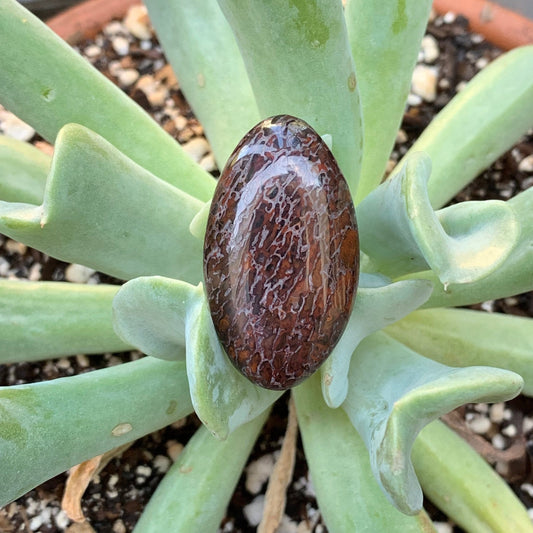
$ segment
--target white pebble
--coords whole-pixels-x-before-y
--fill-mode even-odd
[[[112,39],[111,43],[113,48],[118,55],[123,56],[127,55],[129,52],[129,42],[127,38],[121,36],[117,36]]]
[[[56,524],[59,529],[66,529],[70,522],[70,520],[65,511],[61,510],[56,514],[54,519]]]
[[[135,69],[124,69],[119,71],[116,76],[117,76],[119,84],[123,87],[127,87],[132,85],[138,80],[139,76],[139,72]]]
[[[528,515],[533,523],[533,508],[528,508],[527,511]]]
[[[490,407],[490,418],[494,423],[499,424],[504,421],[504,414],[505,404],[502,402],[494,404]]]
[[[121,22],[117,21],[111,21],[104,29],[104,33],[107,35],[114,35],[122,33],[126,33],[127,31],[123,24]]]
[[[149,25],[149,21],[146,7],[143,5],[137,5],[130,8],[124,20],[124,24],[131,34],[142,40],[146,40],[151,38],[151,33]]]
[[[98,56],[102,53],[102,49],[98,46],[93,44],[88,46],[83,51],[85,56],[89,58],[93,58]]]
[[[501,433],[506,436],[512,438],[516,436],[517,434],[517,429],[515,425],[514,424],[510,424],[501,430]]]
[[[202,158],[199,163],[202,168],[208,172],[212,172],[213,171],[217,168],[214,156],[211,152]]]
[[[429,63],[433,63],[439,56],[439,48],[438,43],[433,36],[428,34],[423,37],[421,44],[424,60],[425,62]]]
[[[456,86],[456,92],[460,92],[466,87],[468,82],[464,81],[460,81]]]
[[[57,368],[61,369],[62,370],[66,370],[71,368],[71,364],[68,358],[60,358],[56,363]]]
[[[182,451],[184,447],[181,443],[174,441],[169,441],[169,443],[167,443],[167,452],[169,456],[172,461],[175,461]]]
[[[489,62],[487,58],[483,57],[482,57],[478,59],[475,64],[477,68],[481,70],[487,66]]]
[[[245,486],[247,491],[252,494],[258,494],[260,491],[263,485],[269,478],[273,470],[275,462],[272,454],[267,454],[252,462],[246,469],[246,479]]]
[[[13,239],[8,239],[5,244],[6,251],[11,254],[16,254],[23,255],[25,254],[27,250],[27,246],[17,241],[11,240]]]
[[[422,99],[419,95],[411,93],[410,93],[407,98],[407,104],[412,107],[416,107],[420,105],[422,103]]]
[[[112,529],[113,533],[126,533],[127,529],[124,523],[121,519],[117,519],[113,524],[113,525]]]
[[[396,139],[396,143],[399,144],[403,144],[407,142],[408,138],[408,137],[406,133],[403,129],[401,129],[397,132]]]
[[[452,12],[447,12],[443,17],[443,19],[444,23],[449,24],[453,23],[456,19],[456,14]]]
[[[185,152],[190,156],[198,163],[202,158],[209,150],[209,145],[206,139],[202,137],[197,137],[192,139],[182,146]]]
[[[118,77],[119,73],[123,70],[122,67],[121,62],[118,60],[114,60],[109,62],[108,69],[110,74],[115,77]]]
[[[431,67],[424,65],[417,65],[413,71],[412,82],[411,86],[413,93],[419,96],[428,102],[432,102],[436,99],[437,83],[437,70],[435,67]]]
[[[4,112],[1,117],[1,128],[6,136],[18,140],[28,142],[35,134],[35,130],[29,125],[24,122],[13,114],[8,112]]]
[[[137,475],[145,477],[149,477],[152,473],[152,469],[148,466],[144,465],[139,465],[136,469],[135,471]]]
[[[494,300],[491,300],[481,303],[481,307],[484,311],[489,312],[493,312],[494,310]]]
[[[166,473],[169,469],[171,464],[171,460],[167,457],[162,455],[158,455],[154,458],[153,462],[154,468],[160,473]]]
[[[502,450],[505,448],[506,444],[505,438],[500,434],[499,433],[493,436],[491,441],[493,446],[497,449]]]
[[[299,533],[298,528],[298,524],[290,520],[288,516],[284,514],[282,518],[281,522],[276,530],[276,533]]]
[[[533,430],[533,418],[525,416],[523,420],[522,426],[522,430],[524,434],[526,434]]]
[[[86,283],[89,279],[96,271],[92,269],[83,265],[73,263],[68,266],[65,270],[65,277],[67,281],[75,283]]]
[[[533,154],[526,157],[520,162],[518,166],[518,170],[522,172],[533,172]]]
[[[39,281],[41,278],[41,273],[42,265],[39,263],[34,263],[30,268],[28,276],[28,280],[31,281]]]
[[[523,483],[520,487],[521,490],[525,492],[530,496],[533,498],[533,484],[529,483]]]
[[[485,434],[491,427],[491,421],[487,418],[485,416],[475,415],[472,419],[467,422],[467,424],[475,433],[480,434]]]
[[[453,529],[451,525],[447,522],[433,522],[434,527],[437,533],[453,533]]]
[[[254,527],[258,525],[261,521],[263,513],[265,495],[259,495],[250,503],[243,507],[243,513],[249,524]]]

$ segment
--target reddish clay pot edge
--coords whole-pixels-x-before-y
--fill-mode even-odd
[[[533,43],[533,21],[517,13],[487,0],[434,0],[433,5],[436,12],[440,14],[451,12],[465,16],[469,21],[471,30],[484,36],[488,41],[505,50]]]
[[[106,23],[115,18],[123,18],[131,6],[141,3],[141,0],[88,0],[65,11],[47,20],[47,25],[58,35],[70,44],[75,44],[84,39],[93,38],[102,28]]]

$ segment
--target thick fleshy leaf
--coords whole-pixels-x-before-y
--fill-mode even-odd
[[[33,384],[0,388],[0,468],[2,482],[0,486],[0,506],[4,505],[52,477],[81,462],[168,425],[192,412],[184,362],[169,362],[147,357],[140,360],[80,375]]]
[[[211,201],[205,203],[199,212],[193,218],[190,223],[189,230],[193,236],[199,239],[203,243],[207,225],[208,218],[210,213]]]
[[[0,202],[0,232],[60,259],[85,265],[123,279],[144,275],[159,274],[195,282],[201,279],[201,243],[189,233],[189,224],[203,204],[198,200],[162,181],[134,163],[101,137],[79,125],[71,124],[64,127],[59,136],[42,206]]]
[[[197,430],[159,485],[135,527],[135,533],[156,533],[167,532],[180,533],[203,532],[216,532],[219,526],[254,443],[268,415],[268,410],[256,418],[235,430],[223,443],[211,435],[204,425]]]
[[[177,75],[181,88],[201,123],[212,146],[219,168],[223,168],[227,159],[244,134],[261,120],[242,59],[233,34],[216,0],[200,0],[181,2],[170,2],[166,0],[145,0],[150,16],[167,57]]]
[[[482,170],[487,167],[514,144],[533,124],[533,45],[513,50],[497,59],[478,74],[468,84],[435,118],[422,134],[399,164],[398,170],[410,155],[418,151],[425,151],[433,162],[433,174],[428,186],[429,197],[432,205],[438,208],[452,198]]]
[[[413,350],[444,364],[462,367],[476,365],[483,365],[504,368],[520,374],[524,380],[523,393],[533,396],[533,319],[524,317],[462,309],[430,309],[415,312],[386,328],[387,333]]]
[[[505,203],[513,210],[515,219],[519,221],[520,232],[516,245],[503,263],[493,272],[484,278],[463,286],[446,287],[439,281],[434,273],[430,271],[420,272],[406,276],[404,278],[425,279],[432,281],[434,285],[434,291],[423,307],[462,306],[469,305],[492,299],[502,298],[533,290],[533,188],[530,188]]]
[[[402,511],[410,515],[421,510],[423,496],[410,459],[411,449],[415,438],[422,428],[431,421],[465,403],[487,401],[502,401],[517,396],[524,382],[521,377],[509,371],[486,367],[452,368],[423,357],[383,333],[375,333],[361,342],[352,359],[349,375],[350,388],[343,407],[368,448],[373,472],[388,498]]]
[[[215,187],[214,179],[191,159],[172,138],[149,117],[145,112],[116,86],[94,68],[42,22],[14,0],[1,0],[0,5],[0,50],[4,51],[0,56],[0,103],[34,127],[44,137],[53,143],[60,129],[68,123],[77,123],[91,129],[106,139],[134,161],[162,179],[178,187],[189,194],[204,201],[209,200]]]
[[[339,407],[345,399],[348,389],[348,373],[352,355],[361,340],[370,334],[381,329],[407,315],[424,303],[431,293],[433,287],[430,283],[414,280],[408,284],[401,282],[389,284],[384,283],[380,286],[368,287],[368,275],[362,274],[353,310],[345,332],[329,357],[321,368],[322,391],[326,402],[330,407]]]
[[[42,202],[47,175],[51,164],[51,158],[40,150],[27,143],[10,138],[0,134],[0,200],[11,202],[22,202],[38,204]]]
[[[136,278],[123,285],[113,301],[113,320],[116,333],[123,339],[146,354],[166,360],[177,360],[185,358],[185,336],[187,315],[191,306],[192,299],[197,297],[197,291],[195,287],[185,282],[168,278],[154,276]]]
[[[119,287],[108,285],[85,285],[55,282],[29,282],[0,280],[0,363],[23,361],[32,361],[69,355],[124,351],[130,349],[132,345],[121,340],[114,332],[112,323],[111,302]]]
[[[243,424],[257,417],[269,407],[283,393],[264,389],[253,384],[248,380],[233,366],[224,352],[216,335],[202,285],[196,288],[196,298],[189,303],[186,327],[186,349],[187,371],[192,400],[196,414],[207,427],[218,439],[225,440],[230,433]]]
[[[490,274],[504,261],[516,244],[520,230],[520,225],[513,210],[505,201],[466,202],[449,207],[434,213],[427,194],[427,186],[430,175],[431,163],[424,153],[414,153],[405,163],[402,169],[395,177],[384,182],[361,203],[358,210],[358,218],[362,250],[369,255],[376,268],[382,273],[394,277],[402,274],[424,270],[429,266],[439,278],[443,285],[471,283]]]
[[[370,532],[428,533],[435,531],[429,518],[424,511],[415,516],[408,516],[400,512],[388,502],[372,474],[366,447],[342,409],[332,409],[327,407],[320,394],[318,376],[315,375],[293,390],[306,458],[308,462],[320,509],[330,533]]]
[[[506,482],[502,480],[488,464],[464,441],[454,432],[439,421],[435,421],[422,430],[413,447],[412,458],[416,473],[427,497],[448,516],[468,532],[485,533],[533,533],[533,525],[527,511]]]
[[[381,182],[403,115],[410,86],[412,73],[416,63],[420,47],[420,42],[424,34],[431,6],[431,0],[390,0],[386,2],[373,2],[366,0],[347,0],[345,12],[349,39],[358,74],[358,85],[360,93],[365,137],[360,181],[356,198],[357,204]]]
[[[268,2],[251,2],[243,9],[241,0],[218,0],[230,24],[236,37],[256,99],[260,114],[264,117],[280,114],[290,114],[305,120],[321,135],[330,134],[332,138],[332,151],[354,195],[356,190],[360,171],[362,143],[362,126],[356,74],[348,40],[341,0],[294,0],[290,4],[283,0],[275,0]]]

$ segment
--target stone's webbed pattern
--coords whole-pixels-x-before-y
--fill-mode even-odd
[[[206,290],[215,329],[231,361],[251,381],[267,389],[283,390],[296,385],[315,371],[323,363],[341,336],[349,317],[358,280],[359,262],[359,242],[354,209],[349,190],[334,158],[324,142],[312,128],[300,119],[284,115],[267,119],[256,126],[243,138],[229,159],[217,185],[210,212],[204,246],[204,274]]]

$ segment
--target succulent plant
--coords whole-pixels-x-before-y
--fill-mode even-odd
[[[528,514],[506,484],[469,446],[437,418],[466,402],[498,401],[533,392],[533,320],[455,308],[533,290],[533,187],[506,201],[466,202],[443,207],[472,179],[512,145],[533,125],[533,47],[516,48],[487,66],[442,110],[384,182],[384,171],[401,119],[431,2],[427,0],[392,0],[388,2],[306,0],[241,3],[236,0],[184,2],[146,0],[151,19],[184,91],[205,130],[220,169],[246,132],[265,117],[287,113],[307,121],[329,146],[349,186],[357,214],[361,252],[359,291],[344,333],[320,369],[291,392],[320,509],[330,532],[373,531],[433,531],[431,520],[422,508],[423,493],[467,531],[533,532]],[[140,349],[147,357],[109,368],[41,383],[0,388],[0,505],[6,504],[58,473],[167,425],[195,411],[203,424],[160,484],[135,531],[216,531],[243,466],[273,403],[283,394],[253,385],[230,364],[217,337],[202,282],[202,244],[216,182],[133,102],[14,0],[0,3],[0,101],[56,146],[52,159],[23,143],[0,137],[0,232],[61,260],[83,264],[126,281],[123,285],[80,286],[66,283],[0,281],[0,362],[32,361],[69,355]]]

